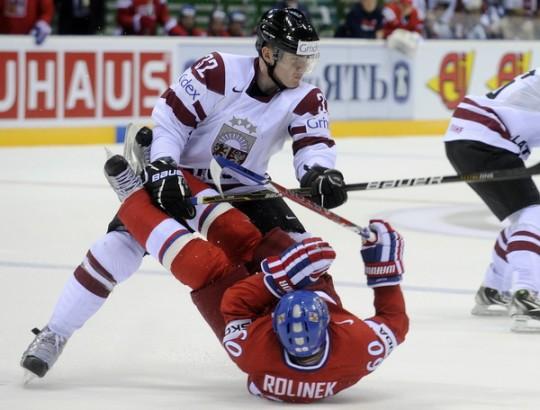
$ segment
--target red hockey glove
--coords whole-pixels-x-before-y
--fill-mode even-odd
[[[390,286],[400,284],[404,270],[402,260],[404,242],[400,234],[396,231],[386,222],[382,220],[371,220],[369,226],[370,230],[376,234],[376,239],[374,242],[366,241],[362,248],[361,253],[365,266],[365,273],[367,277],[367,284],[371,287]]]
[[[272,256],[267,258],[262,261],[261,266],[264,275],[264,283],[270,292],[279,298],[285,294],[304,287],[316,282],[321,275],[326,272],[335,258],[335,253],[328,243],[319,238],[309,238],[288,248],[279,256]]]

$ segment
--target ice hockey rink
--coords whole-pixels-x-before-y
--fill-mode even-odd
[[[46,377],[24,387],[19,358],[33,337],[29,329],[45,325],[65,281],[95,238],[103,233],[119,202],[103,176],[104,149],[100,146],[12,148],[0,149],[0,409],[10,410],[119,409],[263,409],[281,406],[247,394],[245,376],[229,359],[190,302],[189,291],[148,256],[137,274],[116,288],[101,311],[71,338],[58,362]],[[403,235],[406,240],[404,289],[411,323],[407,340],[372,374],[352,388],[319,403],[308,406],[313,409],[446,410],[538,409],[540,405],[540,334],[512,334],[509,318],[482,318],[470,316],[474,293],[481,281],[500,224],[466,185],[459,184],[352,193],[348,202],[334,212],[364,226],[370,218],[381,217],[390,221]],[[338,166],[349,183],[392,178],[454,174],[446,160],[440,137],[338,139]],[[328,240],[337,251],[337,258],[331,270],[346,308],[363,318],[372,315],[372,291],[366,287],[360,255],[360,238],[314,213],[292,205],[308,230]],[[270,173],[275,181],[295,187],[289,145],[271,161]],[[121,145],[109,146],[115,152],[121,152]],[[529,165],[540,158],[531,157]]]

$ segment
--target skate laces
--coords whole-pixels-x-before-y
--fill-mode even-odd
[[[128,197],[133,191],[141,187],[142,187],[142,180],[134,172],[129,166],[127,162],[125,162],[126,168],[117,175],[112,176],[107,174],[107,172],[105,172],[107,179],[115,192],[121,201]],[[114,158],[110,160],[115,160]]]
[[[34,356],[46,362],[50,365],[55,361],[62,351],[68,339],[59,335],[54,332],[47,327],[46,327],[37,335],[24,354],[23,357],[30,356]]]

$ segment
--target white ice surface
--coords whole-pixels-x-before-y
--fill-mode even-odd
[[[103,176],[104,149],[95,147],[11,148],[0,149],[0,409],[80,410],[93,409],[252,409],[275,408],[281,405],[255,398],[247,393],[244,375],[234,366],[191,304],[188,290],[147,256],[140,272],[118,287],[100,312],[72,337],[57,364],[47,376],[23,388],[19,358],[33,337],[29,329],[45,325],[62,287],[91,244],[103,232],[118,203]],[[309,408],[339,409],[442,410],[540,409],[540,335],[511,334],[509,318],[479,318],[470,316],[474,293],[483,278],[499,223],[468,187],[461,183],[448,185],[352,193],[349,202],[335,211],[358,224],[366,224],[371,217],[386,217],[401,231],[406,241],[404,288],[411,322],[408,338],[379,369],[352,388]],[[338,139],[339,165],[349,183],[389,178],[454,174],[445,158],[441,138]],[[332,271],[345,306],[363,318],[372,314],[372,292],[365,287],[359,254],[360,241],[355,235],[315,214],[292,205],[307,228],[331,242],[339,254]],[[273,158],[269,172],[275,180],[287,186],[295,186],[289,146]],[[111,146],[112,151],[121,152],[121,146]]]

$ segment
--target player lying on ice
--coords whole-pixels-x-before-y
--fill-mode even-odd
[[[250,393],[274,400],[292,402],[310,402],[333,395],[353,385],[366,375],[375,370],[404,339],[408,329],[408,320],[401,288],[403,239],[389,224],[380,220],[371,221],[370,228],[376,235],[376,241],[364,243],[361,251],[368,285],[374,289],[376,315],[364,321],[344,309],[327,271],[335,257],[333,249],[321,239],[313,237],[296,242],[278,227],[263,236],[244,214],[232,207],[215,220],[209,230],[208,241],[191,233],[187,228],[154,206],[140,178],[136,176],[123,157],[115,155],[105,163],[106,176],[122,203],[118,215],[135,239],[182,283],[192,288],[192,300],[238,367],[248,375],[248,386]],[[186,181],[193,195],[210,192],[208,186],[185,172]],[[182,177],[178,175],[180,188],[183,184]],[[237,261],[250,261],[242,265]]]

